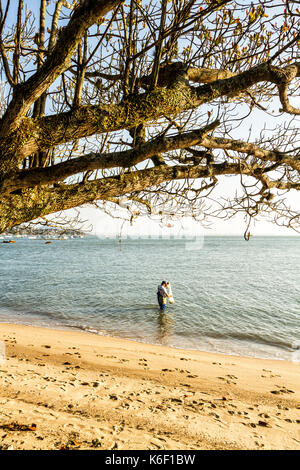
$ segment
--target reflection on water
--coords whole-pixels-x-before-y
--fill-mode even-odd
[[[157,338],[160,343],[165,345],[170,343],[170,339],[172,338],[174,331],[174,321],[173,314],[169,314],[162,311],[159,311],[157,325]]]

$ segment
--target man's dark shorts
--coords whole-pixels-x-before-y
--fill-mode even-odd
[[[161,294],[157,294],[158,303],[161,310],[165,310],[166,308],[166,302],[165,304],[164,300],[163,296],[159,295]]]

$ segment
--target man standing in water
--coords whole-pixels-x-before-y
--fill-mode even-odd
[[[162,281],[162,283],[158,286],[157,297],[159,306],[161,310],[165,310],[166,306],[166,301],[167,297],[171,297],[170,296],[167,291],[167,285],[166,281]]]

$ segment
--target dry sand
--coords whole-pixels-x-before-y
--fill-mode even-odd
[[[197,351],[190,351],[146,344],[74,331],[55,330],[18,325],[0,324],[0,340],[6,344],[6,362],[0,366],[0,448],[27,449],[178,449],[300,449],[300,365],[285,361],[265,360],[215,354]]]

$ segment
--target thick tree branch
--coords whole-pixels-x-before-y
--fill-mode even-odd
[[[48,50],[50,53],[53,49],[55,43],[55,39],[57,32],[57,26],[62,6],[64,6],[72,10],[75,8],[75,1],[73,0],[73,3],[71,4],[65,0],[58,0],[56,4],[55,9],[53,16],[50,35],[49,40]]]
[[[175,76],[182,72],[186,73],[189,80],[196,83],[211,83],[218,80],[229,78],[236,75],[232,72],[220,69],[213,69],[194,67],[187,67],[184,63],[180,62],[174,62],[170,64],[165,64],[160,67],[157,79],[157,86],[169,86],[172,82]],[[143,87],[148,87],[151,83],[152,75],[144,76],[137,80],[138,84]],[[107,79],[116,80],[116,76],[112,76],[110,79],[107,75]],[[96,74],[94,71],[94,77]],[[98,75],[101,77],[101,74]],[[103,78],[106,78],[104,75]]]
[[[256,173],[254,172],[255,177],[263,184],[263,188],[264,190],[269,189],[274,189],[272,188],[283,190],[289,190],[293,189],[296,190],[300,190],[300,183],[293,182],[287,181],[270,180],[265,173],[264,173],[257,171]]]
[[[150,92],[129,96],[118,104],[94,106],[85,106],[73,111],[45,117],[33,121],[28,118],[23,119],[24,126],[17,130],[10,138],[14,141],[13,158],[18,159],[19,165],[26,156],[35,152],[76,139],[102,133],[131,128],[143,123],[150,122],[167,115],[175,115],[194,108],[223,96],[235,97],[255,84],[262,82],[280,83],[279,74],[282,70],[277,67],[271,67],[266,62],[240,74],[197,87],[191,87],[181,82],[170,88],[159,88]],[[293,68],[299,76],[300,72],[300,65],[296,63]],[[9,156],[10,163],[15,167],[17,162]]]
[[[238,163],[224,163],[214,165],[210,167],[200,165],[196,166],[184,166],[180,165],[174,166],[161,165],[161,166],[143,170],[139,170],[121,175],[98,179],[84,184],[63,185],[53,188],[46,188],[40,187],[25,190],[22,194],[12,194],[7,196],[3,196],[0,200],[0,211],[2,215],[0,219],[0,231],[5,230],[8,226],[12,226],[27,221],[56,212],[69,209],[101,199],[111,200],[113,198],[150,188],[169,181],[176,180],[184,180],[192,178],[209,178],[213,175],[240,174],[241,172],[250,173],[249,168]]]
[[[6,6],[5,12],[3,14],[2,5],[0,1],[0,52],[6,77],[9,83],[13,88],[15,84],[16,84],[10,71],[8,60],[6,54],[5,48],[3,43],[2,36],[3,31],[7,16],[10,4],[10,0],[8,0]]]
[[[5,73],[7,79],[9,84],[13,87],[16,85],[10,71],[8,60],[6,54],[4,45],[2,40],[0,37],[0,52],[4,69]]]
[[[30,107],[42,94],[69,65],[72,56],[78,44],[88,29],[99,17],[103,16],[115,6],[119,4],[121,0],[85,0],[75,9],[71,18],[67,26],[62,29],[60,36],[54,48],[41,68],[25,82],[19,85],[12,100],[9,105],[6,112],[1,121],[0,133],[0,137],[6,136],[17,128],[21,121],[22,117],[26,115]]]
[[[178,73],[178,71],[185,70],[190,81],[197,83],[210,83],[216,80],[221,79],[229,78],[237,74],[232,72],[220,69],[212,69],[196,67],[186,67],[182,62],[174,62],[174,63],[165,65],[160,67],[157,82],[157,86],[167,86],[174,78],[174,74]],[[123,75],[106,73],[99,71],[88,71],[85,77],[92,78],[102,78],[109,81],[116,82],[123,79]],[[148,88],[151,83],[152,75],[137,77],[137,84],[143,88]],[[72,73],[76,74],[75,69],[70,69]]]
[[[241,140],[236,140],[224,138],[207,136],[202,141],[201,146],[205,147],[208,149],[216,149],[231,150],[239,153],[243,153],[252,156],[261,160],[279,163],[288,165],[295,170],[300,171],[300,154],[293,155],[275,150],[270,150],[264,149],[255,144],[249,142],[245,142]]]
[[[288,93],[288,88],[293,79],[300,76],[300,62],[295,63],[295,64],[288,66],[283,69],[276,68],[274,72],[274,82],[278,85],[279,96],[282,106],[282,111],[287,113],[296,115],[300,115],[300,110],[291,105],[288,98],[287,91]]]
[[[121,175],[108,177],[86,182],[68,185],[63,184],[52,188],[38,187],[31,189],[26,189],[20,194],[11,194],[0,198],[0,211],[2,215],[0,219],[0,232],[11,226],[53,213],[77,207],[100,199],[109,200],[116,198],[156,187],[161,184],[169,181],[202,178],[215,178],[219,175],[246,175],[251,176],[263,182],[264,187],[284,189],[299,189],[299,183],[265,181],[264,169],[257,166],[254,168],[241,161],[237,163],[224,163],[208,165],[196,165],[192,166],[182,165],[171,166],[165,165],[126,173]]]
[[[74,174],[87,171],[91,171],[116,167],[128,168],[134,166],[143,161],[160,153],[195,145],[201,143],[207,134],[213,130],[218,126],[219,121],[217,121],[203,128],[189,132],[170,137],[161,136],[148,142],[139,144],[135,148],[130,150],[110,153],[92,153],[44,168],[36,168],[27,170],[23,170],[5,179],[2,190],[3,194],[29,187],[52,184],[56,182],[61,181]]]
[[[19,0],[17,18],[16,32],[15,41],[15,48],[13,56],[13,80],[16,85],[18,82],[18,78],[20,62],[21,40],[22,17],[23,5],[23,0]]]
[[[41,187],[25,190],[21,195],[13,194],[2,197],[0,201],[0,210],[3,216],[0,220],[0,230],[2,231],[9,226],[11,226],[53,213],[77,207],[98,200],[110,200],[124,195],[128,195],[152,188],[169,181],[202,178],[214,178],[220,175],[238,175],[242,174],[251,176],[263,182],[265,187],[283,189],[299,189],[299,183],[282,182],[269,180],[264,173],[264,168],[255,167],[255,170],[243,162],[235,163],[224,163],[219,164],[186,166],[182,165],[171,166],[165,165],[143,170],[139,170],[121,175],[108,177],[86,182],[85,184],[60,185],[52,188],[45,188]],[[11,213],[11,207],[14,207],[13,216],[7,219],[7,213]]]

